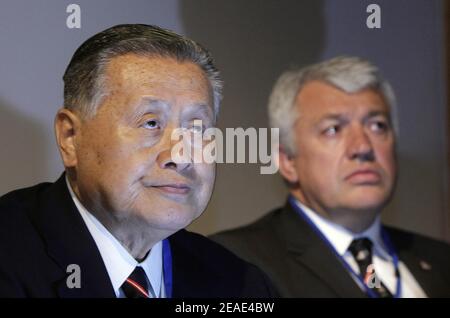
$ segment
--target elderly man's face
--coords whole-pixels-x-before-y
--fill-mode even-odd
[[[76,185],[81,196],[90,209],[109,214],[118,221],[126,218],[157,229],[175,231],[186,226],[204,210],[211,195],[215,174],[215,165],[203,163],[175,164],[171,158],[171,151],[176,142],[171,140],[173,130],[180,127],[195,130],[194,120],[202,120],[205,129],[214,125],[211,87],[203,71],[196,64],[165,58],[154,58],[132,55],[125,55],[112,59],[106,70],[106,88],[107,94],[93,119],[86,120],[81,127],[81,135],[77,143]]]
[[[290,161],[290,173],[283,172],[289,181],[299,185],[294,192],[299,199],[318,212],[344,211],[379,210],[388,200],[393,190],[396,177],[395,138],[391,123],[389,109],[381,95],[373,90],[366,90],[353,94],[348,94],[325,83],[314,81],[305,85],[297,97],[295,106],[300,115],[294,127],[297,153]]]

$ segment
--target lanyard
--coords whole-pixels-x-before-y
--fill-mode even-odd
[[[162,242],[163,246],[162,248],[163,254],[163,266],[164,284],[165,288],[166,298],[172,298],[172,287],[173,283],[172,278],[172,258],[170,246],[169,241],[168,239],[164,239]]]
[[[288,200],[291,205],[300,217],[302,217],[309,225],[316,234],[322,239],[334,254],[347,270],[351,273],[353,277],[359,281],[361,286],[363,286],[367,295],[372,298],[378,298],[377,294],[373,292],[373,290],[368,287],[363,280],[351,267],[345,260],[336,250],[332,244],[302,210],[297,204],[295,198],[290,195]],[[381,233],[383,241],[392,259],[395,270],[395,274],[397,279],[396,290],[394,298],[400,298],[402,293],[402,289],[401,278],[399,270],[399,259],[396,253],[392,243],[385,229],[381,227]]]

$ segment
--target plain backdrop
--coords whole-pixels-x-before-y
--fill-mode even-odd
[[[399,106],[400,132],[398,147],[400,162],[400,177],[395,198],[384,213],[383,219],[389,224],[442,239],[450,239],[446,168],[446,107],[443,3],[439,0],[344,0],[291,0],[179,0],[127,0],[66,1],[56,0],[0,0],[0,193],[46,181],[54,181],[63,170],[54,140],[53,127],[54,115],[63,102],[62,75],[75,49],[90,36],[112,25],[123,23],[138,23],[155,24],[191,37],[211,50],[225,79],[225,97],[219,119],[219,127],[267,128],[266,104],[272,85],[279,74],[288,67],[304,65],[342,54],[358,55],[369,59],[379,66],[396,91]],[[207,210],[189,229],[207,234],[242,225],[252,221],[285,202],[287,191],[279,175],[260,175],[259,164],[219,164],[214,194]],[[81,29],[69,29],[66,25],[66,8],[71,2],[81,6]],[[374,1],[381,7],[381,29],[367,29],[367,6]]]

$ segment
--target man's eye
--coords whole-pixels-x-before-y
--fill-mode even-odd
[[[338,125],[334,125],[329,127],[328,127],[324,130],[324,134],[327,136],[334,136],[340,131],[340,127]]]
[[[200,125],[194,125],[192,126],[191,126],[190,130],[192,131],[190,132],[197,133],[202,133],[204,129],[204,127]]]
[[[382,121],[375,121],[370,123],[370,130],[374,131],[375,132],[386,132],[389,128],[389,126],[386,122]]]
[[[144,123],[143,127],[147,129],[159,129],[160,127],[159,121],[151,119],[153,120],[149,120]]]
[[[203,121],[204,120],[197,119],[193,119],[187,126],[188,130],[192,133],[198,134],[198,133],[202,134],[205,130],[205,125]]]

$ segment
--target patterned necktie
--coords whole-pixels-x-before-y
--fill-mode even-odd
[[[355,259],[360,271],[360,276],[363,280],[365,285],[373,291],[378,297],[383,298],[391,298],[393,297],[391,293],[376,275],[374,267],[372,261],[372,242],[367,238],[361,238],[353,240],[348,249],[352,254]]]
[[[127,299],[128,298],[150,298],[148,291],[148,287],[147,278],[144,270],[140,267],[136,267],[135,269],[127,279],[122,285],[121,287]]]

